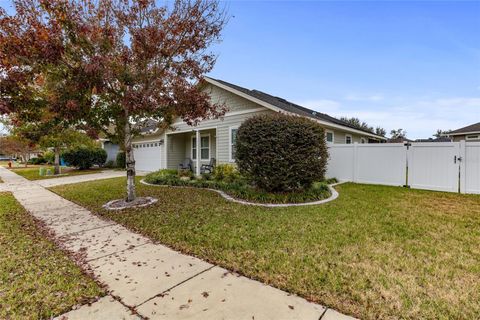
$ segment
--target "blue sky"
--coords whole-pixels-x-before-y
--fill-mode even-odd
[[[281,97],[310,108],[336,116],[356,116],[374,126],[379,125],[388,129],[405,128],[411,138],[429,137],[438,129],[454,129],[480,121],[480,2],[407,2],[319,2],[272,2],[233,1],[226,5],[233,16],[224,32],[224,41],[214,49],[220,54],[216,66],[210,75],[249,88],[254,88]]]
[[[213,48],[219,55],[217,63],[210,75],[248,88],[261,90],[333,116],[356,116],[374,126],[378,125],[388,129],[405,128],[410,138],[423,138],[431,136],[437,129],[454,129],[480,121],[480,1],[401,2],[381,1],[362,2],[284,1],[232,1],[225,3],[232,18],[224,31],[223,42]],[[3,7],[9,0],[0,0]]]

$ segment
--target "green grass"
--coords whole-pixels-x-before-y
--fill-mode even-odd
[[[77,266],[45,236],[41,229],[37,227],[33,219],[14,198],[10,193],[0,193],[0,319],[43,319],[58,315],[70,310],[75,305],[90,301],[96,297],[103,294],[103,290]]]
[[[209,190],[160,187],[137,185],[138,195],[153,196],[160,200],[152,207],[114,212],[106,211],[100,207],[106,202],[124,196],[125,179],[118,178],[79,184],[54,187],[54,191],[100,214],[127,226],[176,249],[196,256],[348,314],[365,319],[475,319],[480,313],[480,196],[425,191],[383,186],[344,184],[337,187],[340,197],[335,201],[319,206],[280,208],[263,208],[230,203]]]
[[[14,172],[18,174],[29,180],[39,180],[48,179],[67,176],[71,176],[87,174],[98,173],[104,169],[98,169],[80,170],[72,168],[66,167],[61,167],[61,175],[48,175],[40,176],[39,171],[40,167],[43,167],[47,169],[50,169],[53,174],[54,169],[53,166],[39,166],[32,168],[31,167],[23,168],[21,167],[13,169]]]

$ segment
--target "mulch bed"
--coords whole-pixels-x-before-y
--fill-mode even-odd
[[[134,201],[128,202],[125,199],[121,199],[113,200],[103,205],[103,209],[104,208],[108,210],[120,210],[130,208],[134,208],[145,207],[155,203],[159,200],[151,197],[137,197]]]

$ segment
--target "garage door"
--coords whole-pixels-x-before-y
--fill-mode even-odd
[[[136,163],[136,170],[143,171],[156,171],[160,169],[161,161],[160,143],[158,142],[138,143],[134,143],[134,155]]]

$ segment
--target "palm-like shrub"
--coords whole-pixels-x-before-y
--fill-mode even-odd
[[[241,174],[262,189],[272,192],[287,192],[311,187],[312,183],[324,179],[328,157],[328,153],[323,129],[318,123],[306,118],[277,113],[255,116],[245,121],[240,127],[237,133],[236,148],[236,161]]]

